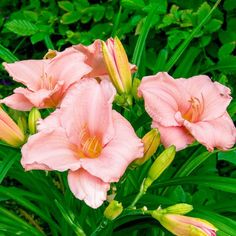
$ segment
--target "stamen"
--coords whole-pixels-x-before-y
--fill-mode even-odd
[[[79,135],[80,143],[80,147],[81,152],[85,155],[79,157],[84,157],[95,158],[99,156],[102,150],[102,143],[100,138],[94,135],[91,135],[87,129],[86,127],[82,129]]]
[[[187,111],[183,116],[183,118],[191,122],[196,122],[198,120],[204,109],[203,104],[203,102],[199,101],[201,100],[195,97],[190,97],[192,98],[188,101],[190,104],[190,105]]]

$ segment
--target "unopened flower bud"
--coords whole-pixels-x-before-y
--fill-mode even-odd
[[[107,40],[107,42],[102,42],[102,51],[104,59],[110,78],[118,93],[120,94],[124,93],[129,94],[131,93],[132,86],[132,82],[131,71],[127,56],[124,48],[122,44],[119,39],[115,36],[114,40],[112,39]]]
[[[167,169],[174,159],[176,151],[175,146],[170,146],[170,147],[164,150],[156,159],[150,168],[148,172],[147,177],[144,181],[143,184],[143,191],[146,192],[146,191],[151,184]]]
[[[217,228],[213,225],[207,221],[197,218],[174,214],[165,213],[165,209],[157,209],[151,213],[152,217],[159,221],[162,226],[172,233],[177,236],[189,235],[190,236],[216,236],[216,234]]]
[[[1,140],[7,143],[11,146],[14,147],[18,147],[22,145],[24,143],[25,139],[24,133],[22,131],[17,125],[5,111],[0,107],[0,140]]]
[[[18,117],[17,123],[19,127],[25,135],[27,132],[27,121],[25,116],[23,115],[22,115]]]
[[[28,125],[30,134],[35,134],[37,131],[37,127],[36,129],[37,123],[37,122],[41,117],[41,115],[38,109],[36,108],[32,108],[32,109],[29,114],[28,121]]]
[[[49,49],[47,53],[44,55],[43,59],[50,59],[54,58],[57,54],[57,52],[58,51]]]
[[[181,203],[177,204],[176,204],[168,207],[164,209],[166,213],[173,214],[178,214],[183,215],[188,213],[193,210],[193,206],[189,204]]]
[[[122,203],[117,202],[119,201],[114,200],[112,201],[111,201],[107,207],[104,212],[104,216],[108,219],[110,220],[114,220],[116,218],[122,213],[123,209]]]
[[[144,145],[144,156],[141,158],[136,159],[132,164],[132,166],[140,166],[142,165],[151,158],[151,157],[156,151],[160,144],[160,135],[157,129],[152,129],[152,130],[145,134],[145,135],[142,139],[142,141]]]
[[[137,90],[138,92],[138,88],[141,82],[138,78],[134,78],[133,81],[132,89],[132,93],[133,97],[137,100],[141,100],[142,99],[138,96],[137,92],[138,94]]]

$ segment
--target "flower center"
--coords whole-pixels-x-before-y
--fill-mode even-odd
[[[191,122],[196,122],[198,120],[202,113],[204,109],[203,104],[199,99],[195,97],[191,97],[189,101],[187,101],[191,104],[190,105],[187,111],[183,116],[183,118]]]
[[[101,138],[95,135],[91,135],[87,129],[85,128],[81,130],[80,137],[80,144],[81,146],[80,150],[84,155],[84,157],[95,158],[99,156],[102,150],[102,142]]]
[[[54,86],[53,82],[52,77],[48,76],[47,73],[43,73],[45,74],[41,75],[40,79],[40,83],[41,89],[52,90],[53,90]]]

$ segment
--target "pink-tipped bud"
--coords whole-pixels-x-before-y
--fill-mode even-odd
[[[25,141],[25,137],[22,131],[17,125],[5,111],[0,107],[0,139],[8,144],[13,147],[17,147],[21,146],[24,142]]]
[[[165,209],[157,209],[151,213],[152,217],[159,221],[162,226],[172,233],[177,236],[189,235],[190,236],[216,236],[216,234],[217,228],[213,225],[207,221],[197,218],[180,215],[176,214],[172,214],[166,213]]]
[[[111,80],[116,89],[119,94],[124,94],[122,93],[130,94],[131,92],[132,86],[132,82],[131,71],[127,56],[124,48],[122,44],[119,39],[116,37],[113,39],[109,39],[105,42],[102,41],[102,51],[104,60]]]

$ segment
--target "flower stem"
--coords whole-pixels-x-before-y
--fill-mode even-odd
[[[129,207],[130,208],[134,207],[135,205],[145,193],[142,191],[140,191],[136,196],[135,198]]]

